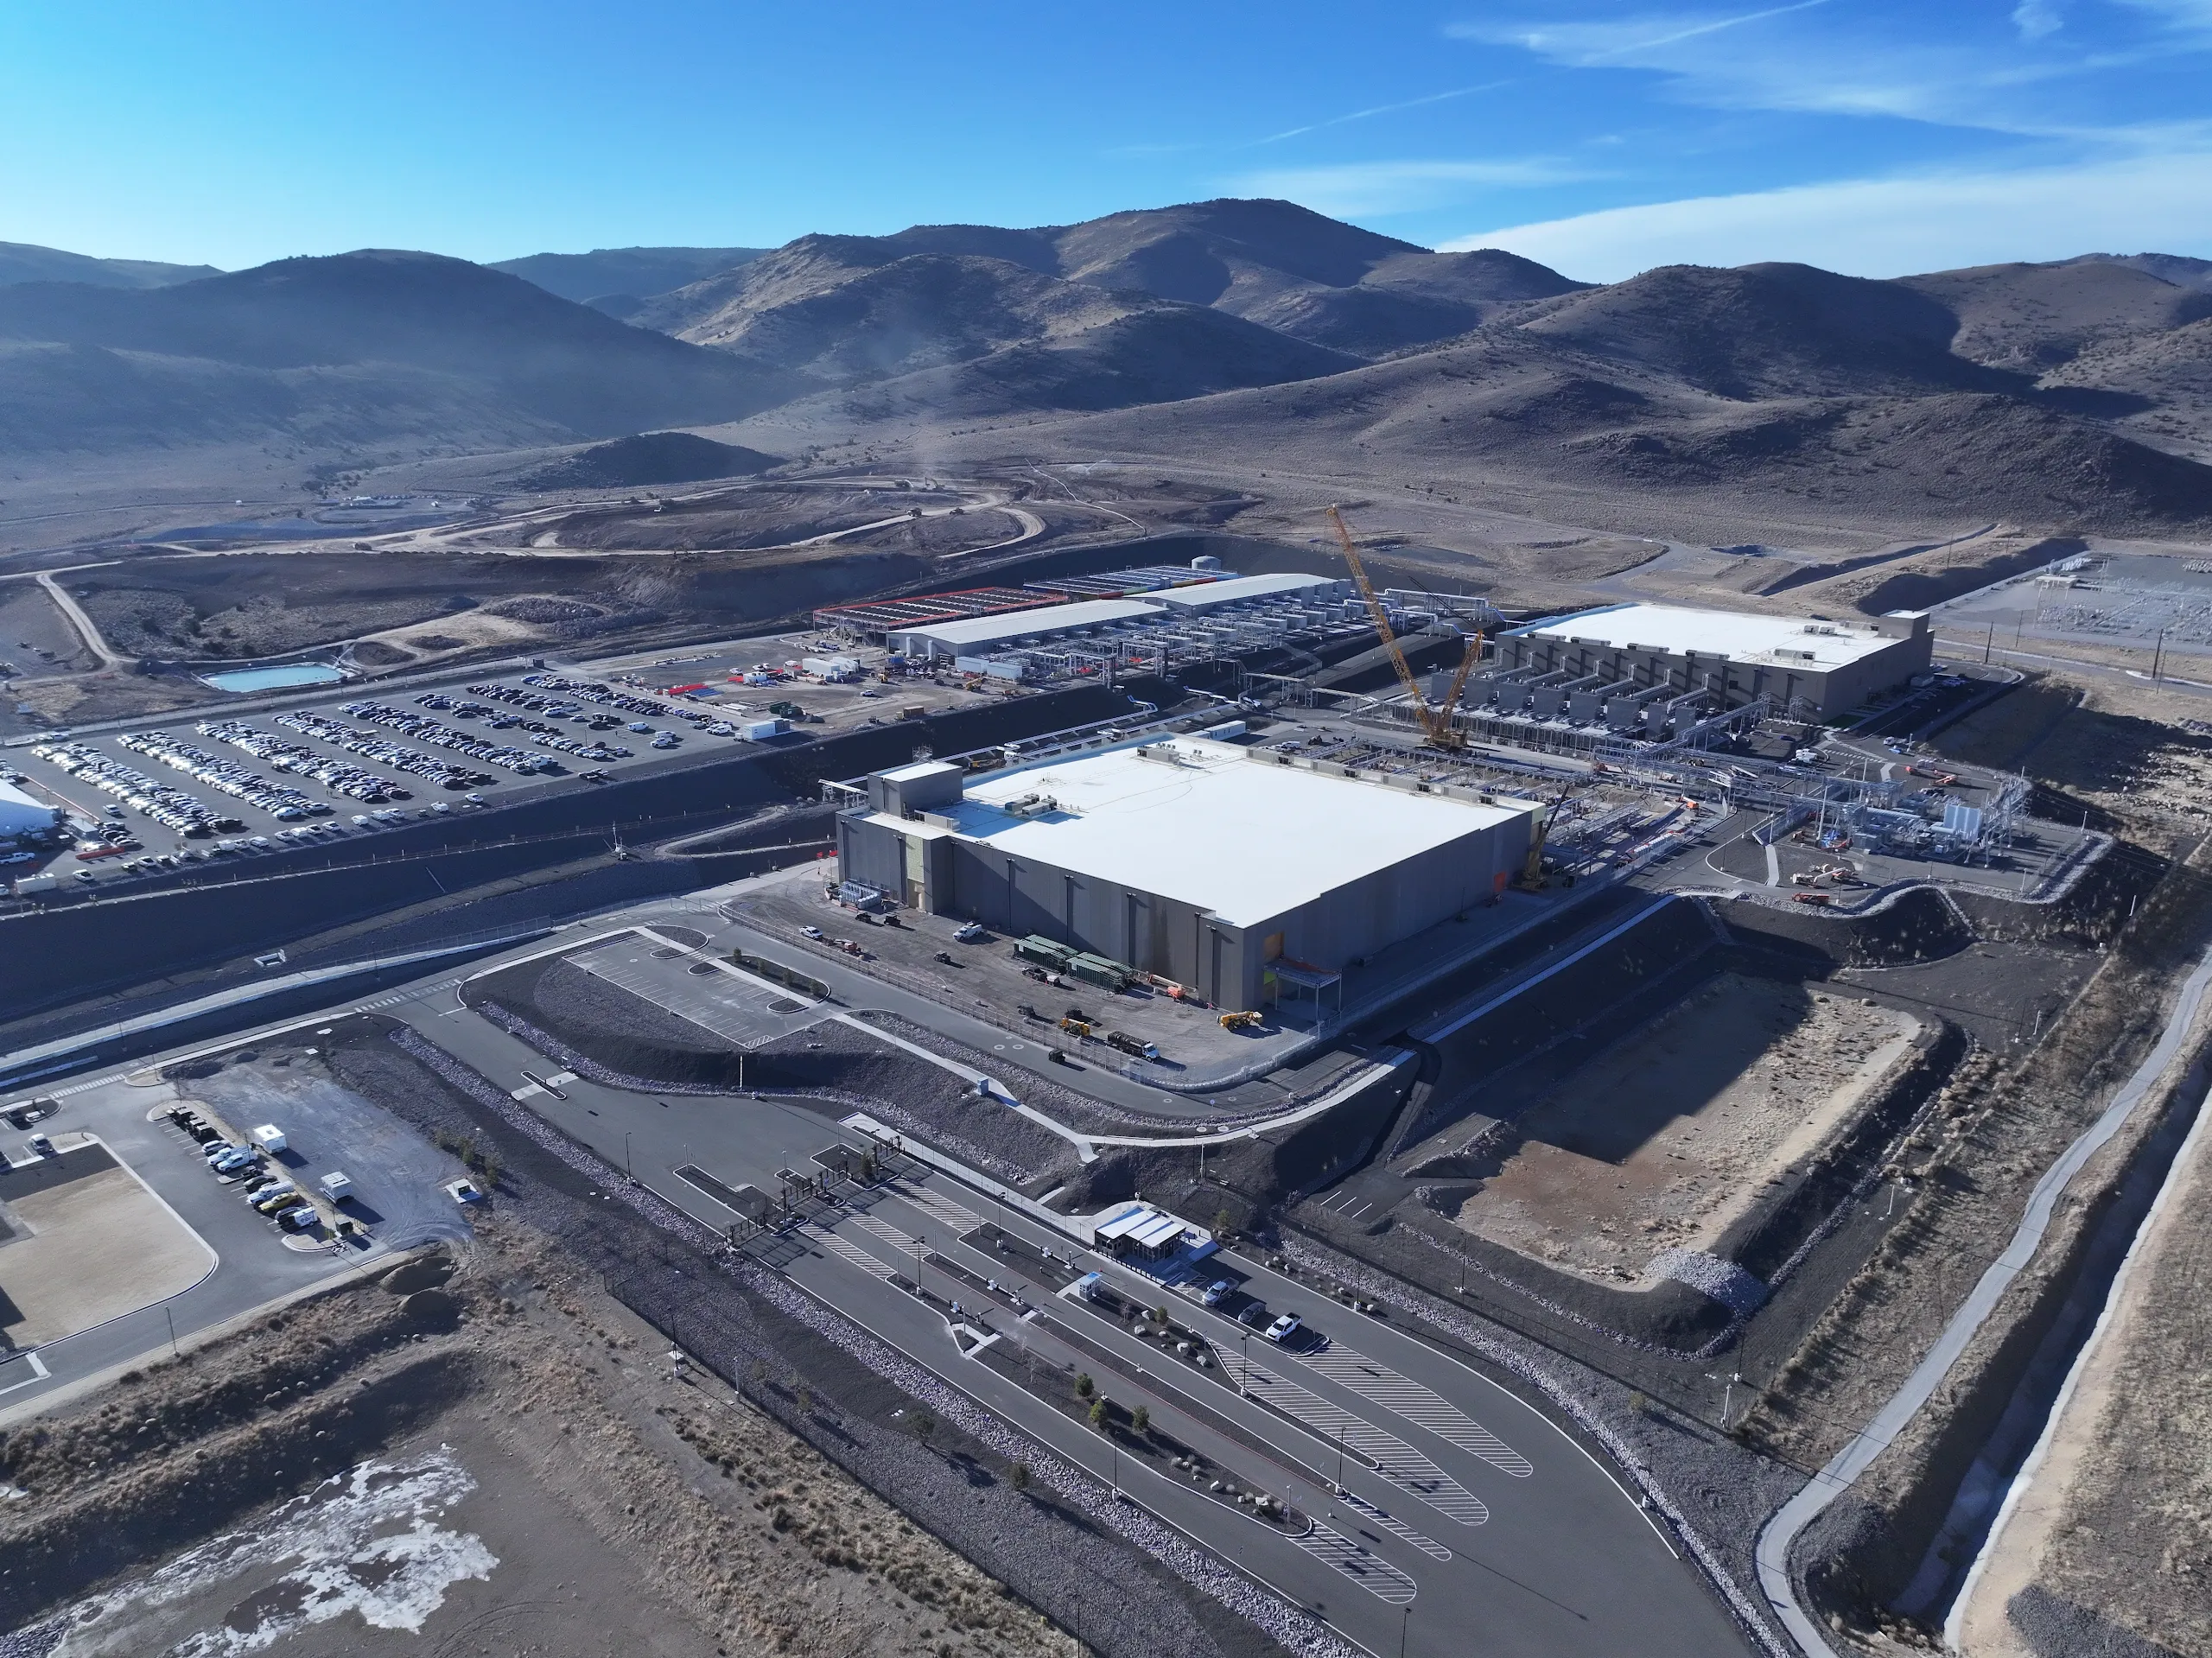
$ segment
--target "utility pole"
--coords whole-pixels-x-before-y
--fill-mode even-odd
[[[2163,639],[2166,630],[2162,627],[2158,632],[2154,650],[2154,658],[2152,677],[2155,683],[2162,678]]]
[[[631,1131],[626,1131],[624,1136],[626,1174],[634,1178],[633,1170],[631,1155]]]

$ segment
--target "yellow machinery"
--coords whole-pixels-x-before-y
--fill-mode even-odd
[[[1078,1038],[1088,1038],[1093,1034],[1091,1025],[1071,1016],[1062,1017],[1059,1025],[1060,1029]]]
[[[1243,1011],[1223,1013],[1218,1017],[1218,1023],[1224,1030],[1237,1031],[1257,1027],[1262,1022],[1262,1016],[1255,1011]]]
[[[1429,746],[1446,751],[1462,751],[1467,746],[1465,736],[1452,727],[1452,715],[1467,680],[1483,652],[1484,639],[1479,630],[1470,638],[1466,651],[1440,708],[1431,708],[1391,626],[1383,605],[1365,571],[1355,543],[1337,506],[1331,505],[1326,513],[1343,550],[1354,581],[1375,624],[1381,642],[1406,692]]]

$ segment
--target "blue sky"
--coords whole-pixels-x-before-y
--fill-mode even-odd
[[[239,265],[372,245],[429,248],[476,259],[629,245],[770,245],[812,230],[881,233],[918,221],[1046,224],[1221,194],[1278,195],[1427,246],[1507,245],[1583,278],[1613,279],[1658,263],[1797,258],[1868,276],[2088,251],[2212,253],[2212,0],[1821,0],[1709,6],[1483,1],[1456,6],[1320,3],[825,5],[387,0],[372,7],[124,0],[105,7],[16,6],[0,16],[0,238],[106,255]]]

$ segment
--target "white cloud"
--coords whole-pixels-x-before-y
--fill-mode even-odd
[[[1661,12],[1605,20],[1514,25],[1460,24],[1446,31],[1460,38],[1518,48],[1554,65],[1577,70],[1636,70],[1660,75],[1669,96],[1706,107],[1904,119],[2018,133],[2040,132],[2047,123],[2022,92],[2082,73],[2083,64],[2027,48],[2044,17],[2056,29],[2061,0],[2021,0],[2014,16],[2026,38],[2021,49],[2002,54],[1962,42],[1934,43],[1870,28],[1863,17],[1821,0],[1727,14]],[[2167,15],[2192,7],[2212,10],[2212,0],[2124,0]],[[2107,55],[2103,67],[2115,67],[2122,59]]]
[[[2063,22],[2063,10],[2058,0],[2020,0],[2012,13],[2012,20],[2024,39],[2031,41],[2041,40],[2060,29]]]
[[[1613,281],[1662,264],[1732,265],[1765,261],[1798,261],[1855,275],[1880,276],[2014,260],[2052,260],[2092,251],[2159,251],[2212,257],[2212,149],[2199,148],[2061,167],[1982,173],[1958,172],[1840,181],[1619,208],[1454,238],[1444,250],[1502,247],[1587,280]]]
[[[1331,216],[1383,216],[1446,206],[1491,189],[1542,187],[1588,181],[1605,175],[1542,159],[1487,161],[1421,160],[1363,162],[1255,171],[1230,181],[1235,194],[1285,198]]]

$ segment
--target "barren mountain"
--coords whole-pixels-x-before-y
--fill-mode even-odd
[[[982,258],[1019,267],[1041,278],[1216,308],[1313,344],[1372,358],[1469,331],[1502,305],[1572,292],[1581,286],[1537,264],[1496,251],[1441,255],[1327,219],[1287,202],[1219,200],[1177,207],[1121,213],[1068,226],[1015,230],[967,226],[921,226],[887,237],[810,236],[626,313],[630,320],[706,345],[743,340],[752,318],[916,257]],[[908,326],[956,337],[967,332],[967,320],[947,310],[932,325],[916,295]]]
[[[2116,264],[2142,270],[2179,286],[2212,289],[2212,261],[2183,256],[2150,252],[2123,256],[2100,253],[2082,255],[2063,264],[2101,263]]]
[[[2055,264],[2014,264],[1967,269],[1904,278],[1895,283],[1943,305],[1958,321],[1948,347],[1961,356],[1992,366],[2037,375],[2067,362],[2092,346],[2169,331],[2212,314],[2212,289],[2184,288],[2133,263],[2085,259]]]
[[[690,283],[760,257],[766,250],[747,248],[633,247],[595,250],[585,254],[541,253],[490,264],[489,268],[521,277],[564,298],[611,310],[623,305],[634,308],[649,297]]]
[[[153,261],[101,258],[30,245],[0,242],[0,286],[46,282],[67,282],[106,288],[137,289],[156,287],[220,275],[216,266],[185,265]]]
[[[400,438],[454,445],[555,441],[736,418],[790,397],[800,384],[785,372],[623,325],[505,274],[429,254],[368,251],[332,257],[286,260],[240,273],[138,292],[49,283],[0,288],[0,441],[20,450],[104,450],[278,436],[317,446]]]
[[[1213,467],[1363,477],[1426,489],[1471,490],[1484,499],[1550,504],[1578,522],[1646,530],[1662,521],[1725,522],[1729,517],[1907,527],[1997,518],[2087,527],[2212,526],[2212,467],[2143,444],[2071,413],[2021,375],[1984,367],[1945,349],[1955,324],[1948,308],[1900,283],[1863,283],[1799,267],[1764,266],[1734,271],[1672,268],[1518,313],[1447,346],[1323,378],[1060,424],[1053,435],[1063,451],[1201,457]]]

